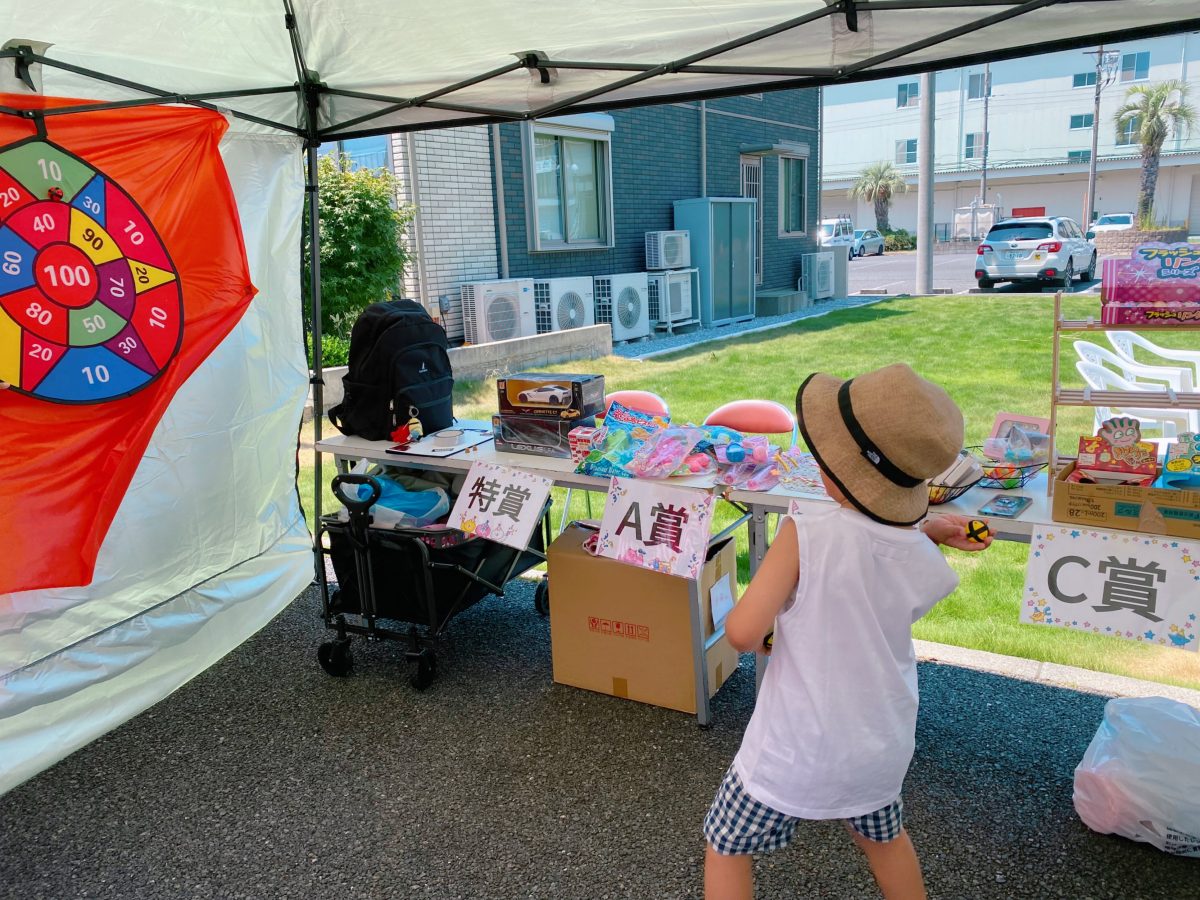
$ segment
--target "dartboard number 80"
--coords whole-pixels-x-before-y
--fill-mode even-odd
[[[19,391],[55,403],[82,404],[102,402],[135,393],[157,378],[178,351],[182,335],[183,305],[178,275],[163,244],[146,215],[118,185],[79,158],[46,141],[30,140],[0,148],[0,379]]]

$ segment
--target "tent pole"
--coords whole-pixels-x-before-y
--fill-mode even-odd
[[[318,179],[317,144],[310,140],[307,144],[307,166],[306,193],[309,201],[308,218],[310,266],[310,292],[312,299],[312,318],[311,322],[313,371],[310,380],[313,398],[314,456],[314,569],[316,580],[323,585],[324,569],[320,538],[320,527],[322,492],[322,453],[314,448],[322,438],[323,396],[321,286],[320,268],[319,198]]]

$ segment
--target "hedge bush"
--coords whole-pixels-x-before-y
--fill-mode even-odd
[[[884,233],[884,245],[885,251],[895,251],[912,250],[916,248],[916,236],[903,229],[894,229]]]

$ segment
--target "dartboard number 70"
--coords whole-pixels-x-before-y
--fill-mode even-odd
[[[27,140],[0,149],[0,379],[21,392],[55,403],[84,404],[112,400],[139,391],[160,375],[177,352],[182,338],[183,308],[178,273],[148,217],[123,189],[83,160],[47,141]]]

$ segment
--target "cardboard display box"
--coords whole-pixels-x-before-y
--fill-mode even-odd
[[[553,677],[556,682],[690,713],[696,712],[688,580],[589,555],[582,546],[590,531],[572,523],[548,549]],[[736,597],[736,550],[734,540],[728,538],[711,549],[697,584],[701,621],[706,639],[713,633],[710,591],[723,580]],[[707,651],[709,696],[714,694],[737,667],[739,657],[722,635]]]
[[[603,413],[605,398],[604,376],[600,375],[521,373],[497,379],[498,407],[500,415],[551,418],[571,420],[578,426],[583,420]]]
[[[1054,521],[1068,524],[1160,534],[1200,540],[1200,492],[1119,485],[1073,483],[1066,480],[1077,465],[1073,462],[1055,476],[1051,517]]]
[[[522,416],[493,415],[492,422],[495,448],[499,451],[563,458],[572,458],[569,436],[571,430],[580,425],[594,427],[594,419],[568,420]]]

